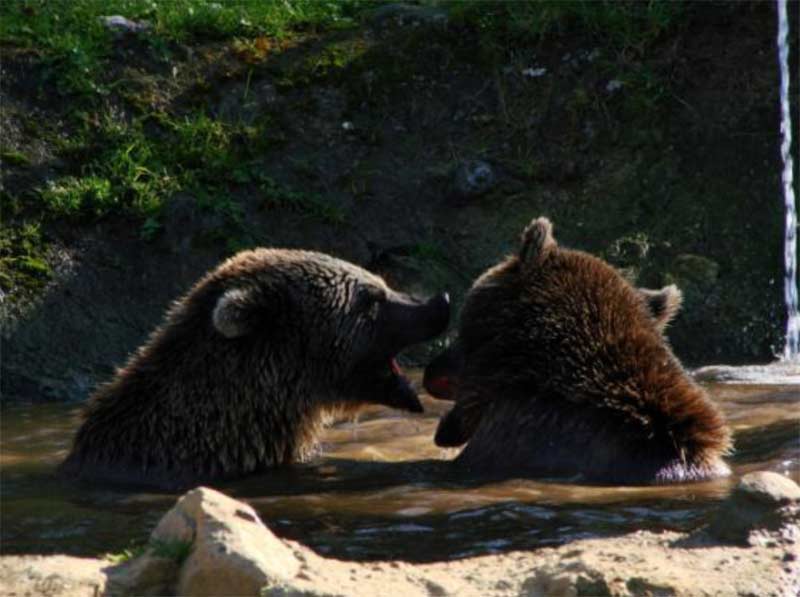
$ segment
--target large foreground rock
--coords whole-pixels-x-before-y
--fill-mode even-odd
[[[323,558],[302,545],[276,538],[249,506],[210,489],[198,488],[184,495],[153,531],[149,553],[126,564],[113,566],[107,562],[63,557],[7,557],[0,560],[0,595],[153,595],[176,594],[188,595],[373,596],[554,596],[739,595],[780,596],[797,595],[800,588],[800,561],[797,555],[800,530],[795,522],[789,521],[777,531],[748,546],[726,544],[705,531],[693,534],[640,532],[621,537],[575,541],[560,547],[420,565],[396,561],[360,563]],[[787,496],[797,490],[779,480],[767,478],[769,485]],[[774,503],[785,507],[783,496]],[[191,543],[191,551],[177,548]]]
[[[177,586],[180,595],[257,595],[262,587],[286,582],[297,574],[300,564],[290,548],[271,533],[261,521],[252,507],[211,489],[197,488],[184,495],[162,519],[152,533],[151,540],[152,544],[189,543],[193,549],[181,568]]]

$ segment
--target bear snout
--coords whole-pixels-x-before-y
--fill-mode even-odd
[[[423,385],[427,392],[435,398],[445,400],[456,400],[456,390],[460,376],[463,359],[457,343],[453,343],[429,363],[425,369],[423,379]]]
[[[408,346],[432,339],[446,330],[450,319],[450,301],[448,293],[441,293],[423,302],[400,293],[394,292],[383,305],[380,316],[380,325],[385,351],[393,355]]]

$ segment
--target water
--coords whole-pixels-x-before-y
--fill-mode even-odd
[[[756,470],[776,470],[800,480],[800,394],[795,386],[724,385],[710,386],[710,391],[725,411],[735,432],[737,452],[731,459],[735,477],[706,483],[658,487],[606,487],[531,480],[477,481],[455,475],[445,461],[456,453],[436,448],[431,440],[438,418],[448,405],[424,398],[425,415],[404,416],[377,407],[366,412],[358,424],[342,423],[326,431],[324,454],[317,461],[223,486],[222,491],[251,503],[277,535],[302,542],[321,554],[352,560],[398,559],[417,562],[442,560],[564,543],[578,538],[615,535],[639,529],[691,530],[703,524],[740,474]],[[65,553],[86,556],[117,552],[145,540],[157,521],[174,503],[176,495],[126,491],[122,489],[75,484],[54,478],[54,468],[65,454],[77,421],[78,408],[73,405],[36,405],[7,409],[2,413],[0,455],[2,486],[0,531],[3,553]]]
[[[785,346],[782,358],[786,361],[800,360],[800,316],[798,312],[798,291],[796,267],[797,263],[797,218],[793,180],[793,164],[791,150],[792,137],[789,98],[789,86],[790,80],[788,60],[789,48],[787,40],[788,34],[787,0],[778,0],[778,31],[777,40],[781,77],[780,90],[781,112],[781,131],[782,135],[781,152],[783,163],[782,181],[786,212],[785,245],[785,299],[787,307],[787,328]]]

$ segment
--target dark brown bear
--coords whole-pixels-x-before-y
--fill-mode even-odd
[[[99,388],[89,402],[72,449],[61,470],[80,477],[179,487],[233,478],[306,458],[314,450],[316,433],[329,416],[352,410],[368,402],[415,412],[423,410],[419,400],[398,366],[394,356],[407,345],[434,337],[445,329],[449,318],[449,302],[445,294],[424,303],[388,288],[382,279],[354,265],[323,254],[289,250],[258,249],[237,254],[204,277],[166,313],[165,321],[109,383]]]
[[[712,478],[730,473],[721,457],[731,448],[730,433],[720,412],[700,387],[693,383],[667,345],[661,331],[680,306],[680,294],[674,286],[658,291],[635,290],[613,267],[586,253],[560,248],[553,237],[550,221],[539,217],[524,230],[519,252],[481,275],[471,288],[461,314],[458,340],[426,369],[425,386],[435,396],[457,401],[453,408],[440,422],[434,441],[441,446],[457,446],[469,442],[456,461],[479,473],[574,477],[591,481],[621,483],[674,482]]]

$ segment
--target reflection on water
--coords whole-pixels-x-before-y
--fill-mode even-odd
[[[478,480],[461,477],[446,463],[457,451],[439,449],[431,442],[436,423],[448,404],[427,399],[425,415],[405,415],[376,407],[363,413],[358,423],[340,423],[325,433],[323,455],[313,463],[287,468],[220,487],[224,492],[250,502],[278,535],[303,542],[323,554],[349,559],[401,559],[411,561],[431,561],[562,543],[578,538],[618,534],[638,529],[690,530],[702,524],[741,473],[766,469],[786,473],[800,482],[800,386],[721,385],[708,387],[725,412],[735,432],[736,453],[730,458],[735,478],[697,484],[655,487],[609,487],[578,485],[556,480]],[[123,489],[72,484],[55,478],[52,471],[65,454],[80,411],[75,405],[37,405],[5,409],[2,414],[0,457],[2,504],[0,511],[0,539],[3,553],[66,553],[88,556],[117,551],[143,542],[161,515],[174,504],[175,494],[132,493]]]

